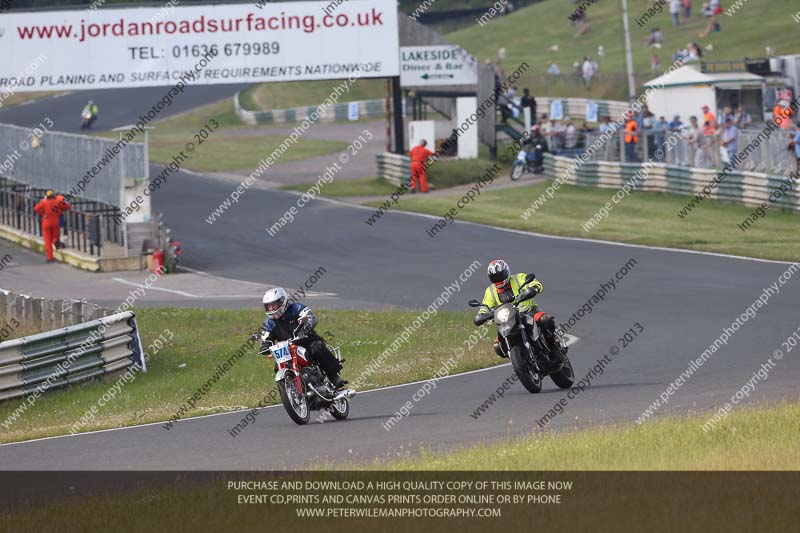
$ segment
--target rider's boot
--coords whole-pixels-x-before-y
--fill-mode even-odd
[[[336,389],[343,388],[348,382],[339,376],[342,366],[339,361],[322,341],[318,341],[311,346],[314,350],[314,358]]]

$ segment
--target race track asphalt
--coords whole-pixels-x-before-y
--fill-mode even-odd
[[[537,299],[542,309],[555,314],[559,322],[566,320],[627,263],[633,265],[615,288],[568,331],[581,339],[570,350],[578,379],[614,346],[622,350],[584,392],[569,400],[566,409],[546,426],[547,430],[636,419],[730,324],[788,269],[789,264],[526,234],[466,223],[454,223],[434,239],[425,234],[435,221],[423,216],[394,212],[367,226],[368,209],[317,199],[298,211],[294,221],[271,238],[266,231],[299,197],[287,192],[253,189],[212,225],[204,221],[236,185],[181,172],[156,194],[154,209],[165,213],[165,221],[183,244],[185,265],[211,274],[255,282],[266,279],[292,286],[322,265],[328,270],[314,290],[336,292],[344,301],[380,303],[423,310],[475,260],[482,265],[447,305],[447,309],[465,309],[466,299],[479,297],[486,281],[483,269],[493,257],[506,257],[514,270],[534,271],[546,289]],[[243,419],[240,412],[179,421],[170,431],[158,424],[0,446],[0,469],[80,470],[85,469],[280,469],[319,465],[321,461],[365,461],[416,452],[421,445],[438,448],[526,433],[566,394],[548,381],[541,395],[529,395],[518,383],[482,417],[470,415],[510,374],[507,366],[440,380],[435,390],[416,403],[412,399],[420,383],[365,393],[353,399],[350,420],[297,427],[279,406],[262,410],[255,422],[234,438],[227,432]],[[797,302],[800,295],[800,271],[750,319],[680,387],[658,414],[709,409],[730,399],[800,324]],[[746,401],[797,398],[800,363],[795,354],[786,355]],[[388,431],[381,425],[408,401],[414,404],[409,415]],[[638,322],[645,330],[623,349],[619,339]],[[264,393],[271,387],[271,371],[264,369]]]
[[[25,127],[34,127],[47,118],[53,121],[52,130],[73,133],[86,133],[80,127],[81,123],[80,114],[83,108],[89,100],[93,100],[99,107],[99,117],[91,131],[109,130],[135,123],[140,115],[146,115],[170,90],[173,86],[157,87],[79,91],[56,97],[49,97],[36,100],[28,104],[0,110],[0,123],[8,123]],[[158,118],[163,119],[224,98],[230,97],[247,86],[240,84],[226,84],[222,85],[187,86],[183,93],[174,98],[171,104],[158,113]]]

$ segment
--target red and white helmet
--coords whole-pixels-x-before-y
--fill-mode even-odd
[[[503,259],[498,259],[490,262],[488,266],[487,273],[490,280],[496,286],[500,287],[504,286],[508,283],[511,274],[509,265]]]

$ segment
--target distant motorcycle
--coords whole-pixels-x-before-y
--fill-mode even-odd
[[[263,344],[269,340],[262,337],[262,348],[259,352],[260,355],[268,354],[268,359],[274,359],[276,372],[275,379],[283,406],[291,419],[299,425],[306,425],[310,419],[310,412],[325,409],[337,420],[347,419],[349,413],[349,400],[356,395],[356,390],[346,389],[338,392],[319,366],[305,356],[306,349],[296,344],[298,337],[275,343],[265,348]],[[342,363],[339,347],[332,347],[331,350]]]
[[[568,349],[560,333],[556,332],[555,340],[563,354],[563,360],[558,363],[552,353],[551,348],[538,325],[532,317],[519,311],[519,304],[534,297],[538,293],[535,288],[523,289],[536,277],[529,273],[520,293],[515,300],[496,307],[492,312],[477,316],[474,323],[479,326],[492,319],[498,326],[501,349],[510,359],[515,372],[523,386],[531,393],[539,393],[542,389],[542,379],[544,375],[549,375],[556,385],[563,389],[571,388],[574,381],[574,373],[572,365],[567,355]],[[477,300],[471,300],[467,303],[472,307],[486,307]],[[525,323],[531,326],[532,336],[529,336]]]
[[[90,128],[93,121],[92,120],[92,115],[90,111],[86,110],[84,110],[81,114],[81,118],[82,120],[81,125],[81,129],[86,129]]]
[[[512,181],[518,181],[525,173],[540,174],[544,171],[544,164],[543,149],[542,145],[538,144],[532,149],[534,150],[533,157],[529,159],[528,152],[525,148],[521,149],[512,167],[510,176]]]

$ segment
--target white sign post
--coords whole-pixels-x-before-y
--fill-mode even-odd
[[[117,8],[109,7],[90,12],[82,10],[10,13],[3,14],[0,48],[0,89],[13,88],[15,92],[94,89],[169,85],[182,79],[191,83],[208,84],[388,77],[399,76],[398,13],[395,0],[365,0],[340,4],[333,13],[327,15],[324,9],[330,1],[266,3],[259,10],[253,3],[224,5],[180,6],[164,11],[162,7]]]
[[[420,87],[450,85],[474,85],[478,83],[477,66],[475,59],[460,47],[451,45],[435,46],[413,46],[400,48],[401,87]]]

